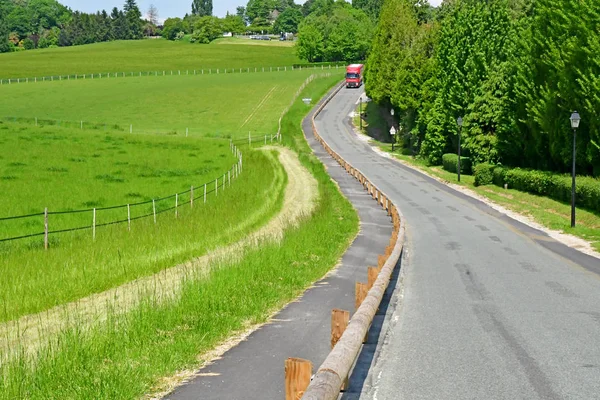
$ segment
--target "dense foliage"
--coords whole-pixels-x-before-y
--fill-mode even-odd
[[[600,49],[600,2],[592,0],[569,1],[531,0],[457,0],[443,3],[439,9],[432,9],[426,2],[410,0],[385,0],[367,66],[367,93],[378,103],[396,109],[402,131],[421,154],[433,163],[440,164],[443,153],[456,152],[458,127],[456,121],[458,116],[465,118],[462,133],[465,154],[476,163],[488,162],[514,166],[566,172],[570,169],[573,134],[570,127],[569,116],[573,110],[579,110],[583,120],[577,134],[577,169],[583,173],[600,175],[600,126],[596,116],[600,108],[600,65],[597,59]]]
[[[115,7],[110,15],[105,11],[90,14],[72,11],[55,0],[29,0],[25,1],[9,0],[0,0],[0,52],[4,52],[56,46],[68,46],[115,40],[141,39],[145,33],[152,34],[155,29],[149,29],[147,25],[152,25],[148,20],[144,26],[140,10],[135,0],[126,0],[122,11]]]
[[[354,8],[344,1],[322,0],[315,0],[310,7],[311,12],[299,26],[297,49],[299,57],[310,62],[331,61],[357,61],[366,59],[372,39],[373,23],[363,10]]]
[[[201,17],[212,16],[213,8],[213,4],[212,0],[193,0],[192,5],[192,13],[193,15],[197,15]]]

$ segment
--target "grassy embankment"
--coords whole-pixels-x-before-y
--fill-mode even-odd
[[[0,78],[19,78],[58,75],[127,72],[185,70],[216,68],[240,68],[290,66],[300,61],[297,57],[294,48],[286,46],[261,46],[251,45],[227,46],[219,45],[220,41],[210,45],[201,45],[182,42],[175,42],[159,39],[160,40],[119,41],[61,48],[32,50],[23,52],[0,54]]]
[[[137,77],[125,79],[102,79],[5,85],[0,88],[0,119],[7,116],[9,121],[25,122],[34,125],[36,116],[39,124],[44,119],[56,120],[52,123],[77,128],[93,127],[100,130],[117,128],[129,134],[131,124],[135,133],[165,134],[185,136],[187,128],[189,136],[246,138],[251,131],[253,135],[276,134],[277,122],[282,112],[292,99],[296,90],[312,72],[296,71],[249,74],[219,74],[195,76]]]
[[[367,116],[363,122],[363,133],[371,137],[372,143],[382,150],[394,155],[398,159],[444,181],[467,188],[501,206],[531,218],[536,222],[548,228],[576,236],[588,241],[596,251],[600,251],[600,214],[595,212],[582,209],[577,209],[577,225],[574,229],[570,227],[570,204],[512,189],[504,189],[494,185],[475,187],[473,176],[463,175],[459,184],[456,174],[446,171],[440,166],[429,165],[427,161],[419,157],[412,157],[408,149],[400,150],[396,146],[396,151],[392,153],[391,148],[391,139],[389,133],[389,123],[383,116],[382,111],[375,103],[367,103],[365,111]],[[357,115],[354,120],[355,126],[359,126],[359,120]]]
[[[115,316],[102,326],[89,331],[75,330],[64,335],[56,349],[43,352],[33,366],[24,360],[9,363],[2,368],[4,381],[0,380],[0,398],[138,398],[146,393],[162,389],[164,378],[184,369],[194,368],[206,361],[198,354],[203,354],[235,332],[246,329],[250,325],[265,322],[270,315],[298,295],[335,265],[358,230],[357,216],[348,201],[341,195],[323,167],[313,155],[301,136],[300,121],[309,108],[298,99],[284,120],[285,143],[298,153],[303,164],[312,172],[319,182],[320,201],[314,214],[295,228],[288,231],[280,243],[266,243],[258,249],[249,251],[241,261],[223,264],[212,269],[207,278],[186,280],[181,296],[167,303],[157,304],[150,298],[136,310],[124,316]],[[317,80],[307,87],[301,97],[320,98],[339,79],[329,78]]]
[[[98,228],[93,242],[91,229],[50,235],[50,251],[44,251],[41,237],[13,242],[0,243],[0,321],[7,321],[97,293],[140,277],[149,275],[206,253],[212,248],[234,242],[268,221],[281,207],[286,176],[273,156],[256,151],[244,151],[244,173],[223,190],[223,172],[229,170],[235,162],[227,141],[117,134],[108,135],[53,128],[20,131],[13,126],[2,125],[8,130],[0,129],[1,145],[7,150],[0,160],[0,186],[6,195],[0,199],[1,217],[43,211],[44,207],[57,211],[128,204],[174,195],[196,185],[194,209],[190,209],[190,194],[179,196],[178,219],[173,209],[158,215],[156,226],[152,217],[132,221],[130,232],[126,223]],[[0,239],[44,231],[44,216],[12,221],[0,221]],[[76,214],[52,215],[48,218],[50,231],[84,226],[92,227],[92,211]],[[127,207],[97,212],[97,224],[127,219]],[[131,207],[131,218],[152,213],[152,203]],[[157,211],[173,208],[175,201],[174,197],[156,203]],[[206,205],[203,198],[203,182],[209,182]],[[219,178],[220,191],[214,194],[215,178]]]

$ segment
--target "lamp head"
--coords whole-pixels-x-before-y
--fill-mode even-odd
[[[578,112],[576,111],[574,111],[571,116],[570,118],[571,126],[573,129],[577,129],[578,128],[580,124],[581,118]]]

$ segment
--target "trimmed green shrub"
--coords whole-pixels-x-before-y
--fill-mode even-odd
[[[493,180],[495,185],[502,186],[506,182],[510,188],[548,197],[559,201],[570,202],[571,198],[571,176],[536,170],[527,170],[518,168],[512,169],[506,169],[498,167],[493,170]],[[600,180],[589,177],[577,177],[576,186],[576,204],[587,209],[595,211],[600,211]]]
[[[442,163],[443,167],[446,171],[456,173],[458,169],[458,155],[451,153],[442,155]],[[472,172],[472,163],[470,158],[466,157],[461,157],[461,174],[470,175]]]
[[[505,181],[506,169],[500,166],[496,166],[493,170],[493,183],[498,186],[503,187],[505,183]]]
[[[489,185],[493,183],[493,177],[494,177],[493,173],[495,166],[491,164],[487,163],[482,163],[475,166],[473,170],[474,174],[474,186],[480,186]]]

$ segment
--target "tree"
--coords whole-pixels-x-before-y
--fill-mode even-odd
[[[11,51],[12,44],[9,41],[9,37],[10,31],[7,22],[5,18],[5,9],[2,7],[0,7],[0,53],[3,53]]]
[[[163,37],[169,40],[175,40],[179,32],[184,31],[183,22],[180,18],[168,18],[164,23],[162,34]]]
[[[207,44],[223,35],[223,29],[221,21],[219,18],[211,16],[206,16],[200,18],[194,27],[194,32],[192,36],[192,42],[195,42],[203,44]]]
[[[195,15],[202,17],[207,16],[212,16],[213,8],[213,4],[212,0],[193,0],[192,5],[192,14]]]
[[[227,13],[226,17],[221,20],[222,32],[229,32],[237,34],[241,34],[245,32],[246,26],[242,18],[237,15],[234,15]]]
[[[141,13],[137,5],[135,0],[126,0],[124,7],[125,16],[127,23],[127,31],[126,39],[141,39],[143,36],[143,25],[141,19]]]
[[[293,7],[289,7],[279,15],[273,26],[273,32],[280,32],[297,33],[299,24],[301,23],[304,17],[300,9]]]
[[[380,12],[383,4],[383,0],[352,0],[352,4],[354,8],[363,10],[373,21],[378,21]],[[423,0],[416,0],[421,1]]]
[[[312,62],[320,61],[322,59],[324,50],[324,39],[320,29],[316,26],[311,24],[304,24],[300,26],[298,41],[296,45],[297,54],[302,59]]]
[[[159,19],[158,9],[153,5],[155,4],[150,4],[150,5],[147,12],[147,20],[154,25],[158,25],[158,17]]]

